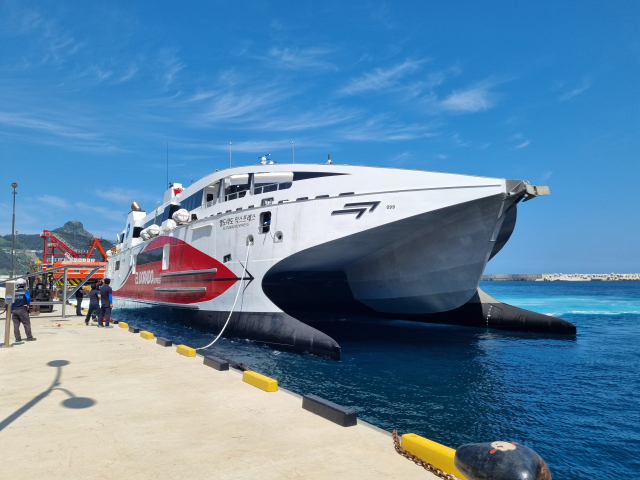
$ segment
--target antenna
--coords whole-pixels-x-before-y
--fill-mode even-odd
[[[168,143],[167,141],[166,154],[166,158],[167,176],[167,188],[169,188],[169,164],[168,147]]]
[[[232,165],[232,142],[229,142],[230,147],[229,150],[230,155],[229,160],[229,166],[231,169]]]
[[[294,141],[290,142],[292,143],[292,155],[293,163],[295,163],[295,154],[294,145]]]
[[[191,183],[189,184],[193,185],[193,177],[191,174]]]

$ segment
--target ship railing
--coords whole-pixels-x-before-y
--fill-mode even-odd
[[[246,195],[247,191],[248,190],[244,190],[231,194],[227,195],[224,197],[225,201],[228,201],[233,200],[238,198],[242,198]]]
[[[257,187],[254,188],[254,195],[280,190],[288,189],[292,186],[292,182],[286,182],[280,183],[269,184]]]

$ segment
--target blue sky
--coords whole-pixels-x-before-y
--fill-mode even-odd
[[[4,193],[0,197],[0,233],[10,233],[11,181],[19,182],[17,230],[31,234],[77,218],[93,233],[111,238],[120,230],[132,199],[150,210],[161,197],[166,182],[165,157],[169,141],[170,180],[185,183],[228,165],[228,145],[233,142],[235,165],[253,163],[260,154],[269,152],[276,161],[289,162],[294,140],[297,162],[324,162],[330,152],[334,162],[421,169],[520,179],[550,186],[553,195],[521,205],[517,229],[508,245],[486,268],[491,273],[538,272],[640,272],[638,179],[640,175],[640,8],[637,2],[292,2],[46,2],[10,1],[0,4],[0,153]]]

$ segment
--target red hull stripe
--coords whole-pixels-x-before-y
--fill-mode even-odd
[[[138,254],[140,255],[151,250],[169,245],[169,269],[162,270],[162,261],[156,261],[135,267],[135,272],[130,274],[124,285],[114,292],[114,296],[160,303],[187,304],[203,302],[216,298],[233,286],[240,279],[222,263],[183,241],[175,238],[162,236],[154,239]],[[207,270],[210,272],[198,272],[198,270]]]

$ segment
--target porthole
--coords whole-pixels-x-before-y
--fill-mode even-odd
[[[282,243],[283,241],[283,234],[281,231],[277,231],[274,236],[274,243]]]

